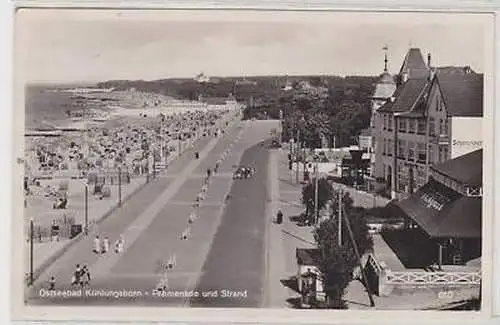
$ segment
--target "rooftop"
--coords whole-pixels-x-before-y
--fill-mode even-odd
[[[438,71],[437,80],[441,89],[448,114],[452,116],[477,117],[483,116],[483,74],[449,72],[446,73]]]
[[[480,149],[464,155],[444,162],[431,167],[431,169],[456,181],[464,185],[481,186],[483,182],[482,180],[483,150]]]
[[[482,201],[480,197],[466,197],[433,180],[431,180],[408,198],[395,203],[405,214],[416,222],[426,233],[435,238],[481,238],[482,225]]]
[[[428,83],[428,79],[410,79],[405,83],[397,88],[393,96],[395,98],[393,102],[389,100],[381,107],[380,111],[386,111],[401,112],[410,111],[415,105],[415,104],[426,87]]]
[[[400,75],[404,72],[408,72],[408,79],[417,79],[426,78],[428,75],[428,68],[424,60],[420,49],[416,48],[411,48],[407,53],[404,60],[399,73]]]

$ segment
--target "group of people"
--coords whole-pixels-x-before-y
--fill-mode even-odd
[[[86,265],[80,266],[78,263],[74,272],[72,276],[71,285],[76,286],[85,287],[89,285],[91,280],[90,272],[87,266]]]
[[[214,169],[207,169],[206,174],[203,180],[201,189],[197,196],[193,205],[194,208],[189,215],[187,221],[187,225],[181,234],[180,239],[183,240],[188,240],[191,234],[191,227],[194,223],[199,217],[199,208],[200,204],[206,197],[209,188],[210,182],[211,177],[216,173],[217,173],[225,158],[226,159],[230,152],[233,144],[229,144],[229,145],[222,154],[220,158],[216,162]],[[168,267],[165,267],[163,275],[158,284],[155,290],[163,291],[168,289],[168,270],[172,269],[176,265],[175,258],[175,254],[169,258]]]
[[[109,237],[105,236],[102,240],[99,235],[96,235],[94,239],[93,252],[97,254],[106,254],[110,249],[110,242]],[[113,249],[116,254],[122,253],[124,249],[124,240],[123,235],[120,235],[119,239],[115,241]]]
[[[203,180],[200,192],[197,195],[195,201],[193,205],[194,208],[188,216],[187,225],[183,232],[181,234],[181,240],[187,240],[191,233],[191,226],[199,217],[198,213],[200,204],[206,197],[209,187],[211,178],[214,174],[218,172],[221,166],[223,161],[226,159],[230,152],[232,147],[232,143],[231,142],[224,151],[219,159],[217,160],[213,169],[209,168],[206,172],[206,175]]]

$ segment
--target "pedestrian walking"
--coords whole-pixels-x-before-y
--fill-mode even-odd
[[[115,253],[118,253],[116,254],[123,252],[124,240],[122,235],[120,235],[120,238],[116,241],[114,246],[115,248]]]
[[[99,254],[101,253],[101,241],[99,236],[97,234],[94,239],[94,250],[93,248],[94,253]]]
[[[193,224],[195,219],[195,215],[193,211],[189,216],[188,219],[188,224]]]
[[[188,239],[190,234],[190,230],[189,226],[182,232],[181,236],[181,240],[186,240]]]
[[[52,276],[51,277],[49,280],[49,289],[50,291],[54,291],[55,290],[56,280],[55,282],[55,278],[56,277]]]
[[[81,280],[82,282],[82,286],[88,286],[90,283],[91,279],[90,272],[87,266],[85,265],[82,270]]]
[[[102,244],[102,252],[103,254],[108,252],[109,251],[110,245],[109,238],[106,236],[103,241]]]
[[[76,270],[74,272],[72,276],[72,280],[71,283],[72,285],[76,285],[80,284],[81,280],[81,268],[79,264],[76,265]]]

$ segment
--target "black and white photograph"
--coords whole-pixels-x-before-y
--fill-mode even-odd
[[[485,265],[491,264],[492,187],[483,180],[491,178],[492,104],[493,21],[490,14],[404,12],[276,12],[61,9],[20,9],[15,13],[16,156],[15,191],[19,192],[14,218],[14,267],[22,310],[33,309],[48,317],[50,308],[65,307],[91,317],[91,307],[137,307],[207,309],[309,310],[466,312],[480,314],[491,295]]]

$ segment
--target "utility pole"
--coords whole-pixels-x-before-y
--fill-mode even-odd
[[[319,189],[318,170],[318,165],[316,157],[315,158],[315,201],[314,205],[315,209],[315,223],[317,224],[319,221],[319,202],[318,204],[319,198],[318,199]]]
[[[359,262],[360,270],[362,274],[363,280],[364,283],[367,284],[367,279],[366,274],[364,270],[358,248],[348,219],[344,210],[344,215],[345,221],[349,234],[356,256]],[[369,285],[366,285],[366,288],[368,296],[370,301],[370,305],[371,307],[375,307],[375,305],[370,287]]]
[[[33,218],[31,218],[30,221],[30,274],[29,272],[30,278],[30,285],[33,285],[34,279],[34,255],[33,257],[34,249],[34,241],[33,243],[34,237],[34,227]]]
[[[85,236],[89,235],[88,234],[88,184],[85,184],[85,209],[84,213],[85,223]]]
[[[122,204],[122,180],[121,176],[122,172],[120,165],[118,168],[118,205],[121,206]]]
[[[296,182],[299,183],[299,158],[298,154],[300,153],[300,129],[297,129],[297,145],[295,154],[296,160],[295,158],[296,164]]]
[[[339,189],[338,194],[338,245],[341,246],[342,246],[342,191],[343,190]]]

